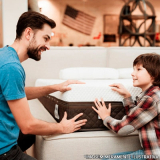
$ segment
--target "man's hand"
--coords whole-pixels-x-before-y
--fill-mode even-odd
[[[118,83],[114,83],[116,84],[112,84],[108,86],[113,87],[112,90],[117,92],[125,98],[131,97],[131,95],[123,85]]]
[[[86,119],[81,120],[77,121],[75,120],[78,119],[81,115],[82,117],[83,113],[81,113],[72,118],[73,119],[67,120],[67,114],[65,111],[64,116],[60,123],[62,126],[62,133],[71,133],[80,129],[81,129],[81,126],[85,125],[87,121]]]
[[[76,80],[68,80],[62,83],[58,84],[58,89],[60,92],[64,92],[72,89],[70,88],[72,87],[68,87],[68,85],[73,84],[84,84],[86,83]]]
[[[101,118],[103,120],[108,116],[110,116],[111,112],[111,106],[110,102],[107,110],[107,108],[102,98],[101,97],[102,104],[100,103],[98,99],[95,99],[94,103],[95,103],[96,108],[92,106],[92,108],[93,108],[96,113],[97,111],[97,113]]]

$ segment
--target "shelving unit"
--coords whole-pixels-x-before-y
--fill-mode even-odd
[[[142,0],[130,0],[129,2],[124,5],[121,11],[119,21],[119,46],[124,46],[127,41],[129,41],[129,46],[134,46],[137,41],[140,46],[146,46],[146,41],[147,41],[149,46],[154,46],[155,44],[155,18],[156,18],[154,9],[150,2],[149,2],[146,0],[144,5],[144,1]],[[145,10],[144,8],[143,10],[143,5],[145,9],[145,6],[149,7],[151,12],[150,14],[147,14]],[[143,15],[137,14],[138,15],[134,14],[134,13],[138,6],[139,8],[139,9],[142,14]],[[149,20],[151,20],[151,24],[147,27],[146,26],[146,22]],[[142,32],[140,32],[140,28],[141,29],[144,24],[144,31]],[[138,27],[137,25],[137,21],[141,21],[141,22]],[[144,39],[144,43],[143,44],[141,40],[142,38]],[[124,24],[126,20],[129,25]],[[126,9],[130,9],[128,10],[126,12]]]

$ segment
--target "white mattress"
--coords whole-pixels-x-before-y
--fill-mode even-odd
[[[96,98],[100,99],[101,97],[105,100],[103,101],[122,101],[123,99],[123,97],[114,91],[112,91],[110,86],[108,85],[115,83],[122,83],[131,94],[134,100],[136,96],[140,94],[141,90],[140,88],[134,87],[133,86],[132,79],[118,79],[114,80],[80,80],[86,84],[73,84],[69,86],[73,89],[71,90],[63,93],[59,92],[60,91],[49,94],[55,97],[64,101],[71,102],[93,102],[95,99]],[[48,85],[57,84],[64,82],[66,80],[48,79],[37,79],[35,86],[44,86]]]

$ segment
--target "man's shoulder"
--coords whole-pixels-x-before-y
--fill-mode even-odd
[[[11,81],[25,81],[25,72],[22,66],[20,66],[22,65],[15,62],[10,62],[12,63],[8,63],[4,65],[1,67],[0,68],[0,83],[1,85],[5,83],[6,82],[14,83]]]
[[[21,64],[17,62],[7,62],[2,65],[1,63],[0,67],[0,71],[2,71],[5,70],[3,71],[8,70],[13,70],[14,71],[19,70],[23,70],[23,68]]]
[[[17,56],[17,52],[16,54],[15,51],[8,49],[8,47],[4,47],[0,49],[0,68],[6,65],[15,65],[13,64],[18,65],[20,62]]]
[[[7,78],[7,77],[11,79],[14,77],[15,79],[15,77],[20,78],[18,77],[23,77],[24,81],[25,79],[25,72],[21,64],[20,64],[16,62],[9,62],[11,63],[6,63],[2,66],[0,68],[0,76],[1,74],[0,78],[0,82],[1,81]]]

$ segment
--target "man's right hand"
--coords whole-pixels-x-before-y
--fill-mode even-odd
[[[80,120],[76,121],[76,119],[78,119],[81,115],[82,117],[83,113],[81,113],[72,118],[73,119],[67,120],[67,114],[65,111],[63,119],[61,120],[60,124],[62,127],[62,133],[71,133],[80,129],[81,129],[81,126],[85,125],[87,121],[87,119]]]

